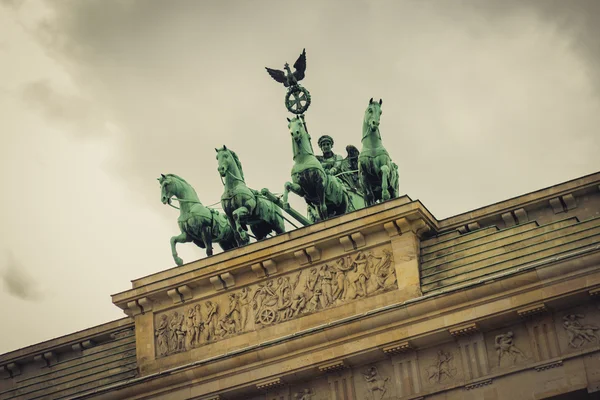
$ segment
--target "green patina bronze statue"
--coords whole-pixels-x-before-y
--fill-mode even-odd
[[[314,154],[309,134],[308,134],[303,116],[298,116],[288,120],[288,127],[291,133],[294,165],[291,172],[292,182],[286,182],[284,186],[283,205],[288,208],[288,195],[290,191],[304,198],[308,205],[309,218],[314,222],[322,220],[364,207],[363,199],[349,190],[340,179],[326,172],[321,163]]]
[[[351,145],[346,146],[347,157],[345,158],[333,152],[334,139],[328,135],[323,135],[318,139],[318,144],[322,152],[321,156],[316,156],[327,173],[339,177],[346,186],[351,190],[362,196],[358,176],[358,159],[359,151],[355,146]]]
[[[304,113],[310,105],[311,101],[310,93],[298,83],[298,82],[304,78],[306,67],[306,54],[305,48],[293,66],[296,71],[292,72],[288,63],[283,64],[285,71],[273,69],[265,67],[270,76],[275,80],[288,88],[285,99],[286,108],[292,113],[299,115]]]
[[[247,187],[241,163],[235,152],[224,146],[220,149],[217,149],[218,171],[224,182],[224,191],[221,197],[221,205],[234,231],[235,241],[241,246],[249,243],[249,236],[247,232],[247,225],[249,225],[252,232],[257,240],[262,240],[273,231],[277,234],[285,232],[283,217],[278,207],[271,201],[257,191]]]
[[[316,156],[325,170],[327,172],[333,175],[337,174],[339,171],[343,160],[342,156],[334,153],[333,150],[334,141],[332,137],[328,135],[324,135],[319,138],[317,143],[322,152],[321,156],[318,155]]]
[[[374,204],[379,201],[385,201],[398,196],[399,192],[398,174],[397,165],[393,163],[387,151],[383,146],[379,128],[380,122],[382,100],[374,103],[372,97],[365,112],[362,129],[362,149],[358,157],[359,177],[362,190],[365,196],[365,201],[367,206]]]
[[[176,243],[194,242],[198,246],[206,249],[207,256],[211,256],[213,252],[212,242],[217,242],[224,251],[236,247],[233,230],[224,215],[213,209],[205,207],[200,201],[194,189],[184,179],[172,174],[162,175],[158,180],[161,186],[161,203],[170,205],[173,197],[180,203],[180,214],[177,221],[181,231],[180,235],[172,237],[170,241],[173,258],[177,265],[182,265],[183,261],[178,255],[176,249]]]

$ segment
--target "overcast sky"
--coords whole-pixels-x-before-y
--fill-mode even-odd
[[[600,0],[378,1],[122,1],[108,0],[38,1],[0,0],[0,164],[3,174],[0,203],[0,353],[123,317],[122,312],[112,304],[109,295],[130,288],[130,280],[173,267],[168,238],[178,233],[177,211],[160,203],[158,175],[175,172],[193,184],[204,204],[218,203],[222,190],[213,148],[226,144],[240,155],[249,186],[281,192],[293,162],[283,100],[286,90],[267,75],[263,67],[281,68],[286,60],[292,64],[305,46],[308,66],[304,84],[314,98],[306,117],[316,151],[316,138],[325,133],[335,137],[334,151],[344,155],[346,144],[360,145],[362,117],[370,97],[383,98],[382,139],[400,171],[400,192],[422,201],[438,220],[600,170]],[[186,263],[204,255],[189,243],[178,248]],[[297,197],[292,204],[303,208]]]

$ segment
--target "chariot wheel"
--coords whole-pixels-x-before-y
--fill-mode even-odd
[[[277,314],[276,315],[276,310],[272,308],[266,308],[262,310],[261,309],[259,316],[259,321],[264,325],[269,325],[275,322]]]
[[[285,98],[285,103],[286,107],[291,113],[299,115],[304,113],[310,105],[311,101],[311,97],[309,92],[304,87],[298,86],[292,86],[288,91]]]

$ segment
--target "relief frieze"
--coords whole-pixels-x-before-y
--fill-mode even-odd
[[[527,356],[518,348],[514,345],[514,335],[512,331],[507,332],[496,336],[495,339],[495,347],[497,354],[497,364],[500,368],[503,360],[510,360],[511,365],[514,365],[517,361],[518,357],[524,360],[527,360]]]
[[[387,391],[386,386],[390,378],[385,376],[385,378],[381,377],[376,366],[371,366],[363,372],[363,376],[366,382],[367,389],[370,395],[370,399],[375,400],[379,400],[383,399]],[[376,398],[376,394],[380,395]]]
[[[398,288],[391,252],[388,248],[378,251],[360,251],[319,266],[305,269],[249,286],[238,291],[213,297],[209,300],[198,302],[155,315],[155,348],[158,357],[173,354],[218,341],[234,335],[258,329],[333,307],[358,299]]]
[[[600,328],[597,326],[589,324],[582,324],[581,322],[586,316],[582,314],[570,314],[563,317],[563,327],[567,333],[569,346],[573,348],[579,348],[588,343],[594,343],[598,344],[599,338],[597,332]]]
[[[427,372],[427,378],[431,384],[435,384],[443,382],[446,380],[452,380],[457,373],[457,369],[453,366],[454,354],[440,350],[437,353],[437,358],[434,363],[428,366],[426,370]]]

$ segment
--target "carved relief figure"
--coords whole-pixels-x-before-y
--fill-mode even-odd
[[[368,278],[367,273],[367,258],[366,254],[362,252],[358,252],[354,260],[354,270],[349,273],[351,277],[351,283],[354,283],[356,290],[356,297],[367,297],[367,288],[366,283]]]
[[[384,248],[382,257],[378,257],[372,254],[369,255],[372,265],[372,271],[370,283],[373,282],[372,293],[381,290],[386,290],[391,288],[396,284],[396,280],[394,268],[392,265],[392,254],[390,250]]]
[[[497,352],[498,358],[498,366],[500,366],[502,358],[505,356],[511,357],[513,365],[515,363],[518,356],[520,356],[524,359],[528,359],[527,358],[524,353],[515,346],[513,342],[513,337],[514,335],[512,331],[510,331],[505,334],[497,335],[495,338],[495,347]]]
[[[567,333],[568,337],[569,345],[574,348],[578,348],[582,346],[587,342],[594,342],[598,343],[599,339],[595,331],[599,330],[599,327],[592,325],[582,325],[579,320],[585,318],[585,316],[580,314],[571,314],[563,317],[563,326]]]
[[[292,291],[288,276],[277,279],[278,287],[276,292],[277,296],[277,309],[279,316],[279,320],[284,320],[288,319],[291,315],[289,312],[292,301]]]
[[[292,311],[292,317],[295,317],[306,308],[306,299],[303,292],[298,294],[297,293],[294,299],[293,298],[292,304],[290,307]]]
[[[218,315],[218,305],[210,301],[206,301],[205,305],[207,310],[206,321],[206,341],[213,340],[216,338],[217,325]]]
[[[166,355],[169,351],[168,338],[169,340],[169,327],[168,318],[166,314],[162,314],[158,327],[155,331],[155,335],[157,338],[156,346],[159,355]]]
[[[170,351],[176,352],[185,350],[185,340],[184,315],[179,313],[175,311],[172,316],[169,324],[169,328],[170,332],[169,337]]]
[[[381,392],[379,399],[382,400],[387,390],[385,386],[390,377],[383,378],[383,379],[379,377],[378,371],[375,366],[372,366],[363,373],[368,389],[371,394],[373,400],[375,400],[375,392]]]
[[[301,400],[312,400],[314,395],[314,394],[311,389],[307,388],[302,391],[303,392],[298,392],[294,394],[294,399]]]
[[[185,322],[186,323],[185,330],[187,334],[188,343],[190,348],[195,346],[198,341],[194,327],[194,321],[196,318],[196,311],[194,307],[190,307],[187,311]]]
[[[233,331],[236,332],[241,330],[241,307],[238,295],[236,294],[229,294],[229,308],[224,318],[230,319],[230,325],[233,325]]]
[[[429,366],[427,369],[428,380],[432,383],[438,383],[442,382],[445,378],[450,379],[454,377],[456,373],[456,369],[452,365],[453,356],[451,353],[447,353],[440,349],[437,354],[437,360],[434,364]]]
[[[249,298],[250,288],[247,287],[242,289],[239,295],[239,301],[241,313],[241,330],[245,330],[248,319],[248,317],[250,310],[250,302]]]
[[[321,301],[322,308],[325,308],[332,304],[333,304],[333,294],[332,285],[333,275],[328,265],[326,264],[320,268],[319,273],[319,277],[321,281],[321,287],[322,295],[320,299]]]
[[[278,296],[275,289],[273,287],[275,283],[271,280],[264,285],[259,285],[259,287],[256,291],[253,301],[253,308],[255,311],[255,322],[265,324],[267,325],[276,322],[278,315],[277,308],[278,300]]]
[[[195,339],[196,344],[199,344],[201,340],[201,334],[204,327],[204,322],[203,324],[202,318],[201,307],[199,303],[194,306],[195,312],[193,322],[193,335]]]

